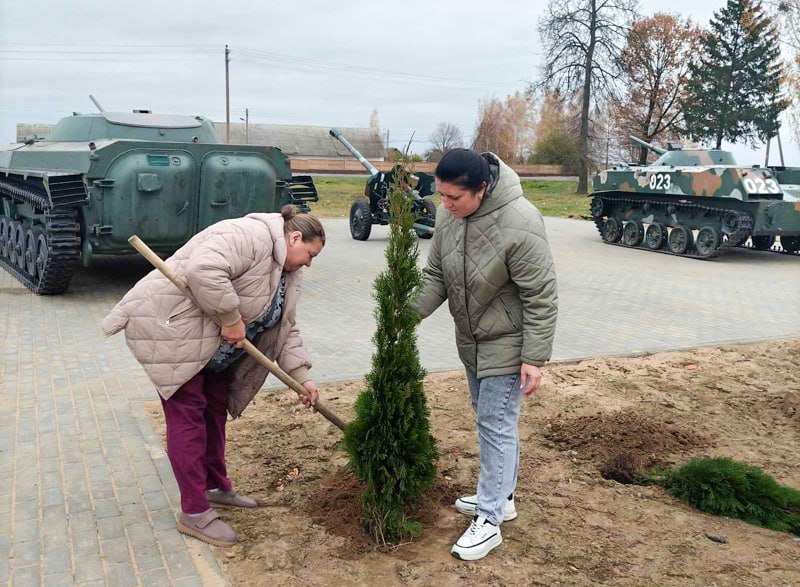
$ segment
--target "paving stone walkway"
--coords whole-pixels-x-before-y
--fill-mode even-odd
[[[122,334],[105,340],[98,326],[104,314],[148,268],[142,260],[101,258],[91,270],[80,270],[66,296],[36,297],[0,271],[0,585],[221,585],[225,583],[211,549],[177,533],[174,513],[179,507],[177,488],[159,439],[145,416],[143,402],[157,399],[148,381],[128,351]],[[546,219],[560,281],[560,311],[554,358],[566,359],[678,349],[730,342],[800,336],[800,258],[738,250],[710,263],[602,245],[591,223],[558,219]],[[361,377],[369,370],[374,329],[372,282],[384,266],[383,253],[389,229],[375,226],[370,241],[358,243],[349,238],[346,221],[327,219],[328,244],[306,276],[305,292],[299,308],[299,325],[315,364],[313,372],[318,383]],[[419,345],[425,367],[431,371],[460,369],[454,345],[452,320],[444,306],[420,326]],[[421,241],[421,263],[430,243]],[[266,387],[279,387],[271,378]]]

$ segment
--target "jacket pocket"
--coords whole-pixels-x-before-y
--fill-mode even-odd
[[[195,305],[188,300],[190,306],[183,308],[180,307],[183,304],[179,304],[179,307],[174,310],[169,315],[165,320],[165,325],[169,326],[171,322],[176,320],[195,309]]]

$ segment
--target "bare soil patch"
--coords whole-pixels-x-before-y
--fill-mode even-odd
[[[474,493],[478,469],[477,441],[465,378],[461,373],[432,374],[425,383],[440,455],[436,487],[412,512],[423,524],[422,536],[411,543],[380,549],[368,540],[360,524],[360,484],[346,469],[347,457],[339,447],[340,432],[321,417],[303,411],[290,391],[263,393],[239,420],[229,423],[228,472],[239,490],[260,499],[258,511],[228,510],[223,513],[240,535],[240,545],[216,551],[231,585],[612,585],[800,585],[800,543],[792,536],[709,515],[678,502],[658,488],[621,484],[603,477],[600,472],[614,455],[627,453],[647,465],[670,465],[700,454],[727,456],[760,466],[783,483],[800,488],[800,340],[789,340],[750,345],[710,348],[632,358],[599,359],[547,366],[542,389],[524,402],[520,428],[522,450],[517,498],[518,519],[503,525],[504,544],[482,561],[467,564],[449,556],[449,547],[469,523],[451,507],[458,494]],[[322,386],[322,397],[341,417],[352,418],[351,408],[364,383],[359,381]],[[159,405],[154,402],[147,407],[157,429],[164,430]]]

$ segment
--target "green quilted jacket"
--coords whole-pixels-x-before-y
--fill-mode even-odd
[[[485,153],[490,165],[491,181],[479,209],[467,218],[455,220],[442,205],[437,211],[436,228],[426,266],[423,271],[424,281],[412,305],[424,318],[434,312],[446,299],[455,322],[457,348],[462,362],[480,378],[517,373],[522,363],[541,366],[551,357],[557,314],[557,291],[555,270],[542,217],[537,208],[525,199],[519,178],[516,173],[492,153]]]

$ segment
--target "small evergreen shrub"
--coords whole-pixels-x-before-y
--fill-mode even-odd
[[[800,491],[778,483],[773,477],[756,467],[727,458],[698,457],[681,466],[664,471],[656,482],[677,498],[705,512],[722,516],[741,519],[749,523],[777,531],[788,532],[800,536]]]
[[[389,197],[391,222],[389,242],[386,249],[387,269],[376,278],[375,285],[377,330],[373,340],[376,347],[372,360],[372,369],[366,379],[367,387],[355,404],[356,418],[345,431],[344,446],[350,457],[350,466],[366,485],[363,500],[366,528],[379,543],[396,543],[419,534],[420,525],[406,517],[406,507],[432,487],[435,480],[435,443],[429,429],[429,415],[423,388],[425,372],[421,366],[416,345],[416,331],[420,316],[409,306],[413,291],[421,284],[422,276],[417,264],[418,238],[413,228],[412,203],[413,197],[407,170],[397,172]]]

